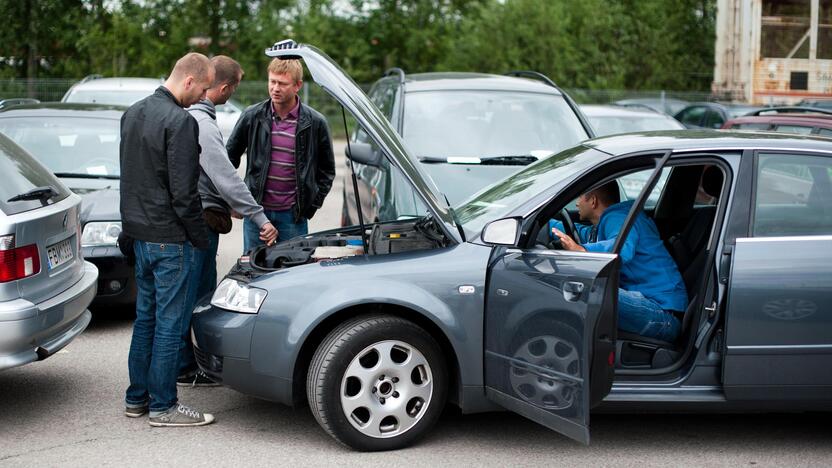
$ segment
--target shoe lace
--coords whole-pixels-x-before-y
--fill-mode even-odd
[[[177,409],[177,411],[190,417],[195,419],[199,419],[202,417],[200,412],[184,405],[180,404]]]

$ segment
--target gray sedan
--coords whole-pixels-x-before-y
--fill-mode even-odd
[[[87,308],[96,293],[97,268],[82,259],[80,248],[80,197],[72,193],[42,165],[9,139],[0,134],[0,172],[5,177],[0,187],[0,370],[47,358],[65,346],[86,328],[91,318]]]
[[[267,50],[267,55],[302,57],[314,79],[348,110],[390,161],[400,169],[428,210],[420,218],[339,229],[296,238],[241,258],[212,295],[195,308],[192,335],[200,367],[218,381],[241,392],[292,405],[309,405],[320,425],[337,440],[357,450],[384,450],[404,447],[428,432],[447,402],[467,413],[507,408],[581,442],[589,443],[590,410],[642,411],[829,410],[832,387],[832,257],[832,149],[827,140],[776,135],[733,134],[708,131],[656,132],[591,140],[529,166],[452,208],[409,156],[389,123],[334,62],[312,47],[285,42]],[[667,342],[621,332],[616,327],[621,245],[640,209],[655,221],[685,280],[689,299],[678,341]],[[601,184],[635,174],[644,182],[615,246],[609,253],[565,252],[549,238],[548,221],[556,217],[573,233],[578,214],[569,209],[577,196]]]

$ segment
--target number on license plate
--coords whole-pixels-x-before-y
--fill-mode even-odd
[[[68,239],[47,247],[48,266],[50,270],[55,268],[67,262],[73,258],[72,246],[71,239]]]

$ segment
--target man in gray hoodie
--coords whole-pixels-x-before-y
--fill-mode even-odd
[[[209,248],[198,252],[205,256],[197,296],[201,298],[215,288],[217,280],[216,265],[219,235],[230,231],[232,211],[248,218],[260,228],[260,237],[267,245],[271,245],[277,237],[277,231],[265,215],[263,207],[257,203],[229,160],[224,142],[217,123],[215,106],[226,103],[236,90],[243,76],[239,63],[229,57],[220,55],[210,59],[216,72],[212,87],[207,91],[205,99],[187,109],[198,123],[200,152],[199,158],[200,174],[198,185],[205,221],[208,226]],[[205,386],[214,384],[197,369],[190,340],[189,331],[183,337],[180,355],[180,371],[178,385]]]

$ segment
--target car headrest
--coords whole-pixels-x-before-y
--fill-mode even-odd
[[[722,172],[717,166],[707,166],[703,172],[701,185],[704,191],[709,195],[713,197],[719,197],[723,183],[723,177]]]

